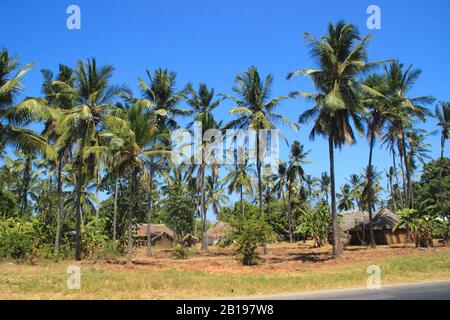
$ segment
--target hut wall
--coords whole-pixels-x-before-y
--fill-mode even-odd
[[[391,245],[402,244],[406,243],[407,235],[405,230],[397,230],[394,232],[391,230],[374,230],[374,234],[375,240],[376,245]],[[359,231],[353,231],[348,231],[348,245],[357,246],[362,245],[362,239],[364,242],[363,244],[370,244],[370,231],[365,229],[365,232]]]
[[[172,239],[165,234],[162,235],[162,236],[152,241],[152,245],[159,246],[164,248],[168,248],[172,247],[173,243],[173,239]]]

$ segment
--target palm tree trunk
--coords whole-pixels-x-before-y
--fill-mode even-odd
[[[130,193],[129,198],[128,219],[128,242],[127,263],[127,267],[130,267],[132,262],[133,241],[132,240],[132,228],[133,214],[135,198],[136,177],[137,173],[134,169],[131,175],[132,175],[130,181]]]
[[[412,196],[411,173],[410,161],[407,154],[406,149],[406,144],[405,135],[403,132],[402,137],[402,146],[403,150],[405,167],[406,171],[407,191],[407,204],[409,209],[413,209]]]
[[[113,215],[113,239],[114,247],[116,246],[117,234],[117,222],[118,204],[119,184],[119,172],[117,172],[115,182],[114,202]]]
[[[75,250],[75,260],[81,260],[81,205],[82,183],[82,169],[80,164],[78,167],[78,177],[76,183],[76,198],[75,205],[76,227]]]
[[[50,176],[49,181],[49,186],[47,200],[49,204],[48,216],[51,217],[53,213],[53,200],[52,196],[53,192],[53,176]]]
[[[201,205],[202,229],[202,249],[207,252],[208,252],[208,244],[206,232],[206,204],[205,183],[205,163],[201,163],[200,174],[200,181],[201,197],[200,201]]]
[[[99,169],[97,169],[96,176],[96,198],[99,199],[100,180],[100,176]],[[97,220],[99,217],[99,203],[98,201],[95,207],[96,215]]]
[[[241,215],[243,216],[245,215],[244,210],[243,195],[243,187],[241,183],[240,190],[240,199],[241,211]]]
[[[395,158],[395,152],[393,148],[392,150],[392,158],[393,162],[394,174],[397,186],[398,186],[399,189],[400,187],[398,176],[397,167]],[[399,196],[400,202],[401,209],[402,208],[404,208],[403,197],[400,192],[400,198]]]
[[[406,207],[408,203],[407,194],[407,181],[405,172],[403,154],[402,156],[403,152],[402,150],[399,154],[400,160],[400,168],[402,173],[403,187],[403,194],[402,199],[403,197],[405,198],[401,201],[405,201],[402,206],[402,207]]]
[[[406,150],[406,144],[405,133],[403,129],[402,130],[402,148],[403,158],[406,174],[406,183],[405,188],[406,200],[406,204],[409,209],[412,209],[411,194],[411,181],[409,165],[408,156]],[[411,233],[409,224],[406,224],[407,242],[410,242]]]
[[[62,159],[60,158],[58,163],[57,182],[57,202],[56,223],[57,221],[55,240],[55,244],[54,253],[56,257],[58,255],[59,249],[60,233],[61,227],[62,205]]]
[[[342,254],[342,249],[340,241],[339,225],[336,208],[335,180],[334,163],[334,147],[333,138],[331,133],[328,138],[329,149],[330,169],[330,175],[331,197],[331,210],[332,216],[333,238],[333,256],[337,257]]]
[[[291,205],[291,191],[292,187],[291,183],[289,183],[288,198],[288,224],[289,240],[291,244],[293,242],[292,227],[292,222]]]
[[[263,209],[262,182],[261,164],[260,153],[260,145],[259,130],[257,130],[256,135],[256,164],[257,168],[258,184],[259,205],[259,211],[261,219],[263,216]],[[267,242],[265,241],[263,245],[263,251],[264,255],[268,255],[268,251]]]
[[[28,196],[30,181],[31,172],[32,166],[32,162],[31,158],[27,157],[26,156],[25,162],[25,166],[23,176],[23,183],[21,199],[21,215],[27,210],[28,206]]]
[[[374,143],[375,138],[373,124],[371,124],[370,133],[370,138],[369,157],[369,161],[367,171],[368,194],[368,201],[369,223],[369,227],[371,246],[373,248],[377,247],[376,246],[373,227],[373,217],[372,210],[373,206],[372,201],[372,170],[373,172],[372,165],[372,159]]]
[[[151,222],[153,206],[153,177],[154,173],[153,170],[153,166],[154,165],[150,164],[150,169],[149,180],[150,178],[149,185],[148,209],[147,230],[147,256],[150,257],[152,256],[151,232]]]
[[[439,174],[440,188],[439,192],[440,194],[439,199],[440,197],[440,203],[441,215],[444,216],[444,206],[443,191],[444,193],[443,186],[443,167],[444,155],[445,143],[445,139],[444,134],[441,139],[441,144],[440,165]]]
[[[390,186],[391,198],[392,200],[394,213],[397,213],[397,208],[395,196],[395,192],[393,188],[393,180],[392,175],[389,175],[389,182]]]

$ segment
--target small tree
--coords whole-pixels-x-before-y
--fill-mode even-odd
[[[273,238],[273,232],[271,227],[264,219],[258,215],[248,216],[243,216],[239,215],[230,220],[231,230],[225,237],[223,240],[222,245],[227,245],[231,244],[235,247],[236,257],[242,264],[248,266],[253,265],[258,257],[257,248],[259,245],[263,245]]]
[[[398,222],[394,227],[393,231],[400,227],[408,225],[413,236],[415,243],[416,247],[428,247],[432,245],[432,237],[433,219],[430,215],[422,213],[414,209],[406,209],[399,210],[398,214],[400,218]]]
[[[300,217],[300,224],[296,230],[295,233],[303,235],[306,237],[311,237],[314,239],[316,247],[320,247],[327,241],[328,235],[331,230],[331,221],[329,212],[330,212],[329,206],[324,202],[322,202],[314,208],[302,209],[302,213]]]

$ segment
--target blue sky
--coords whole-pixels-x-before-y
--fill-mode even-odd
[[[432,95],[439,100],[450,100],[450,2],[446,0],[420,1],[375,1],[353,0],[338,1],[324,0],[313,1],[309,0],[274,1],[262,0],[170,0],[126,1],[122,0],[68,1],[33,1],[3,0],[0,24],[0,45],[19,55],[21,63],[36,62],[35,67],[25,78],[25,96],[36,96],[40,94],[41,68],[56,69],[59,63],[74,65],[77,60],[96,57],[99,64],[113,64],[116,69],[114,83],[127,83],[138,95],[137,78],[145,76],[145,69],[168,68],[177,72],[179,88],[190,82],[196,84],[202,81],[219,92],[230,93],[235,75],[254,64],[264,76],[269,72],[275,76],[273,95],[283,95],[295,90],[312,91],[310,80],[297,78],[290,81],[285,80],[287,73],[299,68],[314,67],[302,35],[306,31],[318,37],[325,33],[327,24],[342,19],[357,25],[363,35],[370,33],[374,35],[369,47],[369,59],[373,61],[395,58],[406,64],[412,63],[424,72],[411,93],[412,96]],[[352,173],[360,172],[367,165],[368,151],[366,140],[362,136],[354,147],[346,147],[336,154],[336,180],[340,185]],[[298,133],[284,129],[288,140],[298,140],[311,150],[310,159],[312,163],[306,166],[307,173],[318,176],[329,167],[326,141],[320,138],[311,143],[308,138],[311,126],[303,126]],[[281,105],[278,111],[296,121],[300,113],[308,107],[303,100],[291,100]],[[71,3],[81,7],[81,30],[67,30],[66,25],[66,9]],[[380,6],[382,15],[382,30],[367,30],[367,8],[371,3]],[[379,151],[377,146],[373,164],[381,171],[390,166],[390,156],[383,150]],[[226,121],[232,118],[227,112],[233,104],[226,102],[217,110],[217,117]],[[439,136],[427,139],[432,146],[432,158],[439,155]],[[436,120],[430,120],[421,127],[431,131],[436,130]],[[286,155],[287,148],[283,146],[282,155]]]

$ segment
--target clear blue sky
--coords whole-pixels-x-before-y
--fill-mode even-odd
[[[25,78],[27,96],[39,96],[42,77],[39,70],[45,68],[56,70],[58,63],[74,65],[77,60],[95,56],[100,64],[113,64],[116,69],[114,82],[127,84],[138,94],[137,77],[144,77],[147,68],[152,70],[160,66],[177,72],[180,89],[188,82],[205,82],[219,92],[230,93],[235,74],[255,64],[262,74],[272,73],[275,78],[273,95],[284,95],[293,90],[311,91],[310,80],[296,78],[288,82],[285,78],[287,73],[296,69],[314,66],[301,34],[307,31],[318,37],[325,33],[327,24],[342,19],[357,25],[363,35],[371,33],[376,37],[370,42],[369,60],[397,58],[405,64],[412,63],[423,70],[423,74],[410,95],[432,95],[440,100],[450,100],[450,0],[418,1],[383,1],[347,0],[343,1],[317,0],[270,1],[266,0],[169,0],[126,1],[122,0],[44,1],[3,0],[0,16],[0,45],[19,55],[22,63],[35,62],[35,68]],[[368,150],[365,138],[360,138],[355,146],[345,148],[335,156],[337,181],[340,185],[352,173],[361,172],[367,162]],[[313,143],[308,138],[310,126],[303,126],[299,132],[285,131],[289,140],[299,139],[309,150],[312,163],[306,166],[307,173],[317,176],[329,167],[326,143],[320,137]],[[366,26],[367,8],[371,3],[380,6],[382,15],[382,30],[368,30]],[[71,3],[81,7],[81,30],[70,31],[66,27],[66,9]],[[299,115],[307,106],[302,100],[292,100],[283,104],[278,111],[296,121]],[[383,150],[377,151],[373,162],[380,171],[391,165],[390,156]],[[229,120],[230,102],[225,102],[216,113],[220,119]],[[439,136],[428,138],[432,146],[432,157],[439,155]],[[436,120],[431,120],[422,127],[436,131]]]

